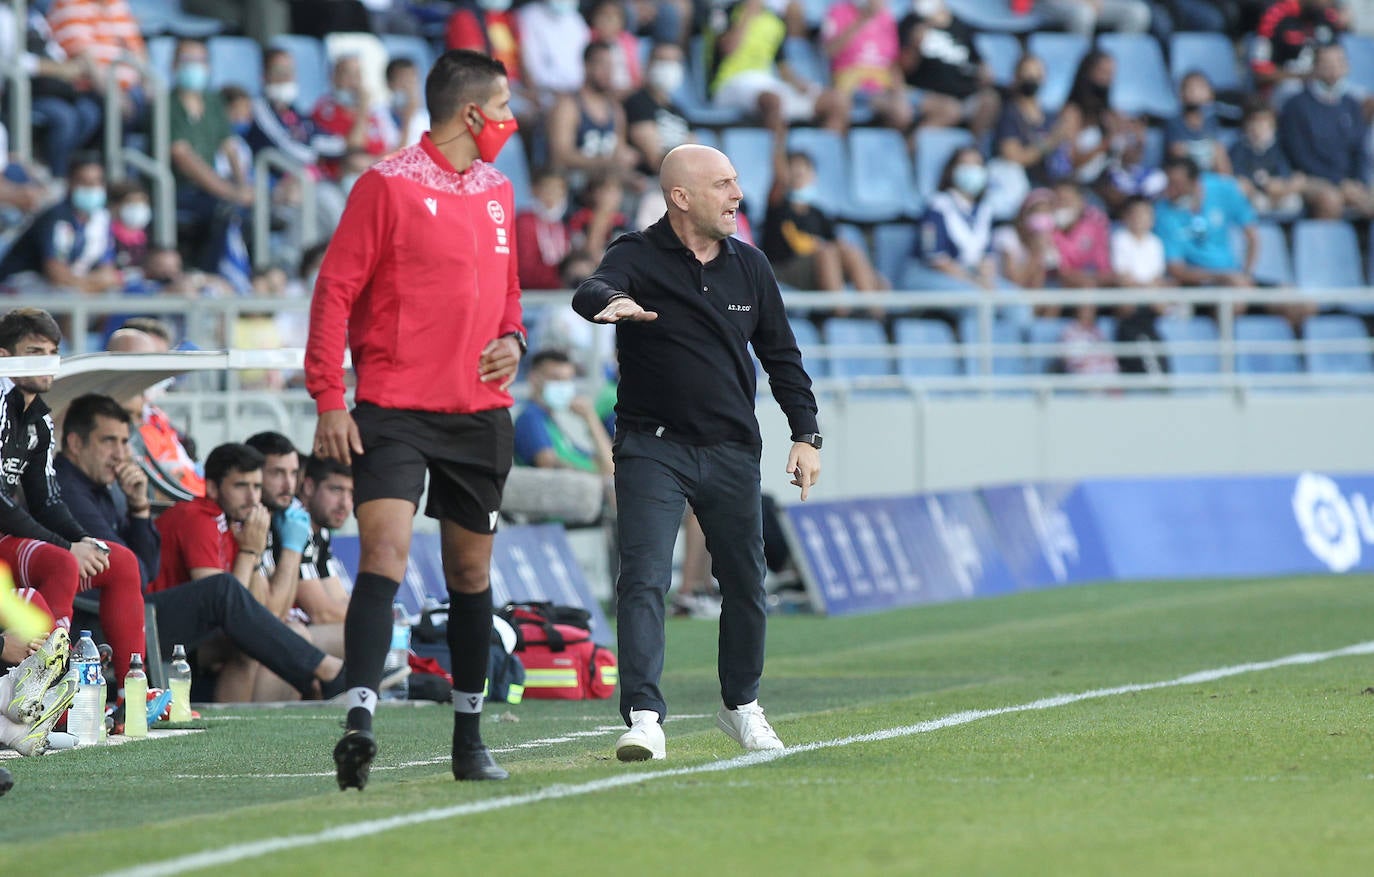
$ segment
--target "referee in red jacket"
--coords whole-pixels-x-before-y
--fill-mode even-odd
[[[489,567],[501,496],[514,453],[509,388],[526,347],[516,269],[512,183],[490,164],[517,126],[509,106],[510,91],[504,65],[480,53],[457,50],[444,53],[428,76],[425,93],[433,129],[416,145],[387,156],[358,179],[323,263],[313,296],[305,365],[307,385],[319,412],[314,451],[353,466],[361,556],[344,628],[348,681],[346,733],[333,750],[340,788],[364,788],[377,750],[371,723],[392,628],[392,605],[407,564],[414,515],[430,475],[426,514],[440,520],[444,571],[451,602],[447,632],[454,687],[453,775],[460,780],[507,779],[482,742],[479,727],[492,627]],[[346,411],[342,364],[347,341],[357,379],[353,412]]]

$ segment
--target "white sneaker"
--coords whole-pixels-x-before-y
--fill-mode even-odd
[[[717,715],[717,723],[720,729],[748,751],[773,750],[781,750],[786,748],[767,720],[757,701],[740,705],[734,710],[722,707]]]
[[[630,711],[631,728],[619,738],[616,749],[617,760],[628,762],[650,760],[663,760],[666,756],[665,737],[659,721],[659,713],[649,710],[631,710]]]

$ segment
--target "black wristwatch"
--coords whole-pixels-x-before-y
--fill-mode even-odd
[[[817,433],[797,435],[792,437],[792,442],[806,443],[811,445],[818,450],[822,447],[823,438],[821,434]]]
[[[528,353],[528,341],[524,332],[518,330],[507,333],[501,337],[513,337],[519,346],[522,358]]]

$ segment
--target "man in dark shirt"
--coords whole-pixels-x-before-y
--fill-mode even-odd
[[[1365,151],[1368,129],[1360,103],[1348,93],[1345,82],[1348,66],[1344,48],[1338,42],[1317,48],[1312,75],[1304,91],[1286,102],[1279,117],[1279,140],[1294,168],[1309,177],[1307,194],[1312,214],[1318,218],[1339,219],[1347,209],[1365,217],[1374,216],[1374,198],[1364,180],[1367,166]]]
[[[996,124],[1001,108],[1001,101],[990,70],[983,62],[973,41],[973,30],[954,17],[944,2],[922,3],[922,12],[908,14],[899,25],[901,44],[900,62],[908,85],[924,92],[919,110],[921,125],[955,127],[966,124],[975,135],[981,137]]]
[[[666,155],[659,175],[668,214],[645,231],[623,235],[610,246],[596,272],[579,286],[572,305],[588,321],[617,324],[620,373],[614,458],[621,563],[617,601],[622,716],[631,729],[617,743],[617,757],[624,762],[666,757],[661,723],[667,708],[659,683],[663,667],[665,595],[671,580],[672,552],[686,501],[691,503],[704,530],[722,591],[719,727],[748,750],[783,749],[757,701],[764,654],[765,614],[760,469],[761,439],[755,412],[756,376],[750,346],[769,375],[773,393],[789,421],[793,440],[786,466],[804,501],[820,470],[815,400],[769,264],[760,251],[733,238],[742,194],[734,168],[721,152],[701,145],[683,145]]]
[[[89,293],[109,292],[120,288],[121,278],[114,265],[115,254],[109,212],[105,210],[106,192],[103,166],[95,153],[76,157],[70,167],[68,198],[41,213],[0,260],[0,280],[31,272],[42,284]]]
[[[157,576],[162,539],[150,516],[146,478],[131,457],[129,444],[131,417],[113,398],[90,393],[72,401],[63,420],[62,453],[55,463],[56,476],[73,515],[83,528],[111,545],[127,547],[137,558],[144,584]],[[342,662],[311,646],[274,617],[235,579],[227,573],[198,579],[146,596],[146,602],[156,607],[158,632],[166,661],[176,643],[193,648],[221,630],[240,650],[288,681],[305,697],[339,694],[343,689]]]
[[[690,123],[671,97],[683,83],[685,76],[685,64],[682,47],[672,43],[658,43],[652,50],[643,87],[626,98],[624,104],[629,145],[639,154],[638,170],[648,176],[656,176],[664,155],[677,146],[691,140]]]
[[[1250,48],[1250,65],[1260,91],[1266,96],[1277,88],[1282,96],[1292,95],[1313,69],[1315,51],[1318,47],[1335,43],[1344,27],[1340,13],[1331,0],[1280,0],[1264,12]]]

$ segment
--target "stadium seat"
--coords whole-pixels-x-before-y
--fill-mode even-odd
[[[1294,342],[1294,334],[1288,321],[1282,317],[1271,315],[1239,315],[1235,322],[1235,339],[1238,345],[1248,342]],[[1243,352],[1243,348],[1236,353],[1236,372],[1244,374],[1295,374],[1301,372],[1299,358],[1295,352],[1284,353],[1275,351]]]
[[[1019,346],[1024,342],[1016,326],[1006,321],[994,320],[991,325],[990,342],[995,347],[991,365],[993,375],[1026,375],[1029,371],[1027,360]],[[964,347],[965,371],[971,375],[984,373],[982,357],[978,349],[980,337],[979,319],[976,314],[968,314],[959,321],[959,335]]]
[[[1116,73],[1111,89],[1109,101],[1112,108],[1125,113],[1154,116],[1165,120],[1179,114],[1179,103],[1158,42],[1151,34],[1136,34],[1106,33],[1098,38],[1098,47],[1116,60]]]
[[[706,77],[708,72],[704,39],[698,35],[691,40],[687,61],[687,74],[683,85],[673,97],[691,124],[695,126],[720,127],[740,124],[744,118],[744,114],[735,109],[715,107],[709,100]]]
[[[434,61],[434,54],[428,42],[421,37],[396,34],[383,34],[379,36],[390,61],[403,57],[412,60],[417,66],[421,83],[423,83]]]
[[[1305,321],[1303,331],[1303,342],[1329,342],[1336,341],[1368,343],[1369,339],[1364,323],[1360,318],[1350,315],[1332,314],[1312,316]],[[1367,374],[1374,370],[1369,351],[1350,350],[1342,352],[1330,351],[1325,352],[1309,347],[1305,352],[1307,371],[1314,373],[1344,373]]]
[[[1186,74],[1196,71],[1204,73],[1218,93],[1244,91],[1246,86],[1234,47],[1225,35],[1218,33],[1187,33],[1174,33],[1170,41],[1170,69],[1172,81],[1176,89]]]
[[[699,144],[716,148],[720,148],[720,143],[719,138],[716,132],[708,128],[696,128],[691,131],[691,135],[694,142]]]
[[[829,361],[819,355],[819,348],[822,343],[820,332],[812,322],[804,317],[793,315],[788,320],[809,374],[813,377],[823,377],[829,374]]]
[[[891,351],[882,324],[876,320],[859,318],[831,318],[825,322],[822,328],[822,337],[827,345],[841,345],[852,348],[868,348],[846,351],[831,358],[829,372],[832,377],[886,376],[894,373]]]
[[[1015,68],[1022,55],[1022,48],[1016,37],[1006,33],[981,32],[974,35],[974,44],[978,53],[993,73],[995,83],[1001,87],[1011,86],[1015,77]]]
[[[261,48],[257,42],[248,37],[232,36],[216,36],[208,39],[207,46],[211,75],[210,86],[215,89],[232,84],[242,87],[255,97],[261,95],[262,79]]]
[[[163,79],[164,83],[171,84],[176,42],[176,37],[170,36],[155,36],[146,41],[150,67]]]
[[[898,373],[905,377],[947,377],[961,374],[960,359],[957,352],[954,333],[946,322],[939,320],[904,318],[896,321],[894,328],[896,344],[902,347],[947,347],[945,351],[926,356],[903,353],[898,353]]]
[[[1146,168],[1162,168],[1166,156],[1165,133],[1160,126],[1150,126],[1145,129],[1142,162]]]
[[[721,136],[721,149],[730,159],[738,174],[748,216],[760,232],[766,211],[768,194],[772,184],[772,160],[773,136],[770,131],[760,128],[727,128]]]
[[[1020,13],[1014,12],[1008,0],[949,0],[947,5],[954,16],[977,30],[1013,33],[1021,33],[1033,30],[1040,26],[1041,22],[1040,16],[1034,12]]]
[[[206,38],[224,31],[224,23],[218,19],[188,14],[183,11],[180,0],[129,0],[129,6],[144,37],[165,34],[173,34],[187,37]]]
[[[1364,286],[1363,268],[1356,235],[1351,225],[1341,220],[1305,220],[1295,223],[1293,234],[1293,257],[1295,282],[1300,288],[1313,290]],[[1361,313],[1374,312],[1374,305],[1342,304],[1342,309]]]
[[[873,234],[874,267],[896,288],[900,288],[905,264],[911,253],[915,242],[916,226],[906,223],[885,223],[874,227]]]
[[[1196,316],[1188,318],[1160,318],[1156,324],[1159,333],[1164,342],[1165,353],[1170,357],[1171,371],[1176,374],[1214,374],[1219,372],[1219,358],[1216,353],[1199,350],[1187,350],[1176,345],[1204,342],[1217,343],[1219,336],[1216,326],[1212,320],[1205,317]]]
[[[952,128],[923,127],[918,130],[916,135],[914,165],[917,191],[923,199],[927,199],[937,191],[941,174],[950,157],[960,148],[974,143],[973,135],[965,128]]]
[[[1366,94],[1374,93],[1374,37],[1366,35],[1348,34],[1342,36],[1342,43],[1345,47],[1349,65],[1348,82],[1362,89]]]
[[[805,37],[790,37],[785,40],[783,48],[783,59],[796,75],[810,82],[825,86],[830,85],[830,75],[829,66],[816,43]]]
[[[812,158],[816,168],[816,184],[818,188],[818,206],[833,216],[846,216],[850,191],[849,162],[844,141],[836,132],[817,128],[798,128],[790,131],[788,137],[789,150],[804,152]]]
[[[1281,227],[1272,222],[1261,222],[1256,225],[1259,244],[1259,254],[1253,273],[1257,283],[1268,286],[1292,286],[1294,281],[1292,263],[1289,253],[1288,244]],[[1245,240],[1243,232],[1236,228],[1232,235],[1232,246],[1238,258],[1244,258]]]
[[[1090,46],[1088,39],[1078,34],[1053,32],[1037,32],[1031,34],[1027,42],[1027,53],[1040,59],[1045,67],[1045,79],[1039,94],[1040,103],[1048,112],[1055,113],[1061,110],[1069,94],[1078,65]]]
[[[290,53],[294,62],[299,93],[296,103],[297,110],[309,113],[321,97],[330,90],[330,71],[323,44],[314,37],[289,34],[283,34],[274,38],[270,44],[274,47],[284,49]]]
[[[851,130],[849,137],[849,149],[852,171],[849,175],[849,193],[843,213],[845,217],[861,222],[887,222],[916,214],[919,208],[904,139],[900,132],[885,128],[860,128]]]
[[[1029,327],[1028,342],[1034,345],[1056,344],[1060,342],[1064,330],[1071,320],[1065,317],[1040,317],[1033,320]],[[1028,365],[1031,373],[1047,374],[1055,371],[1055,363],[1060,357],[1049,353],[1033,352],[1028,357]]]
[[[518,211],[533,203],[532,183],[526,155],[520,132],[516,131],[498,155],[493,165],[512,182],[514,206]]]

